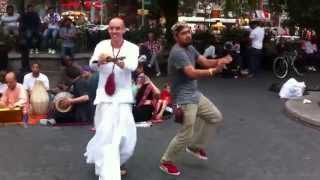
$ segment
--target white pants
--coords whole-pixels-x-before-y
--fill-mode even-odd
[[[99,180],[121,180],[120,170],[120,166],[128,160],[133,154],[136,142],[136,128],[133,117],[132,112],[132,108],[130,104],[115,104],[103,103],[97,105],[95,115],[96,128],[96,132],[93,138],[88,143],[85,155],[87,158],[87,163],[91,163],[95,164],[95,168],[96,173],[99,177]]]

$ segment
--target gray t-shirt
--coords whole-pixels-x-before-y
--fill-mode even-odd
[[[172,48],[169,56],[168,63],[168,72],[171,82],[171,92],[174,103],[179,104],[197,104],[199,101],[200,93],[197,87],[197,80],[192,79],[188,77],[184,72],[184,67],[191,65],[195,67],[196,60],[200,54],[194,47],[190,45],[186,49],[176,44]]]

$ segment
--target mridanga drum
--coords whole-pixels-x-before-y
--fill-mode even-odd
[[[67,98],[71,98],[74,96],[71,93],[67,92],[61,92],[59,93],[55,96],[54,101],[55,109],[60,112],[64,113],[68,112],[72,109],[72,105],[68,106],[63,106],[63,105],[62,101]]]
[[[35,115],[43,115],[48,113],[49,103],[49,96],[47,91],[45,87],[43,82],[37,80],[34,85],[31,91],[30,102],[32,111],[31,113]]]

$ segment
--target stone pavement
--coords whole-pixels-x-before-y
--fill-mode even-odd
[[[32,54],[30,55],[30,59],[58,59],[62,56],[58,53],[54,54],[49,54],[45,52],[41,52],[38,54]],[[90,58],[93,52],[82,52],[80,53],[75,53],[74,56],[75,59],[79,59]],[[9,53],[9,59],[17,59],[21,58],[21,54],[13,51]]]
[[[181,126],[170,121],[147,128],[138,128],[138,140],[135,152],[127,165],[130,174],[122,180],[320,180],[320,158],[319,154],[320,148],[320,131],[304,126],[289,119],[283,112],[283,103],[276,93],[268,91],[268,87],[277,80],[269,72],[257,78],[243,80],[239,79],[224,79],[220,78],[204,79],[198,82],[201,92],[214,102],[224,115],[223,127],[219,128],[215,137],[211,138],[206,148],[209,157],[209,161],[200,161],[184,152],[177,158],[177,164],[182,172],[181,177],[174,177],[164,174],[159,168],[159,159],[170,141]],[[0,151],[0,180],[99,180],[94,174],[94,166],[86,164],[83,155],[86,145],[93,134],[89,130],[92,126],[72,127],[43,127],[37,126],[26,128],[15,126],[0,127],[1,146]],[[307,85],[320,84],[320,75],[315,74],[311,76],[304,77]]]
[[[310,92],[310,94],[306,96],[304,96],[298,99],[294,99],[286,101],[285,104],[285,110],[288,114],[290,116],[296,119],[306,123],[320,127],[320,104],[319,106],[320,100],[320,92]],[[311,100],[311,103],[303,103],[304,99]]]

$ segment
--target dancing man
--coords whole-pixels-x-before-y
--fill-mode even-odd
[[[177,135],[173,138],[161,159],[160,165],[160,169],[169,174],[177,176],[180,175],[180,172],[174,163],[174,161],[178,154],[184,149],[189,153],[202,160],[207,160],[207,157],[204,148],[205,143],[208,137],[208,133],[216,128],[216,125],[222,121],[222,115],[215,105],[200,92],[197,87],[197,79],[206,77],[210,77],[221,71],[226,64],[230,63],[232,59],[229,55],[222,58],[209,60],[200,54],[191,44],[192,40],[191,29],[186,23],[178,22],[171,29],[173,33],[176,43],[171,50],[168,61],[168,70],[171,81],[171,91],[174,104],[180,105],[184,113],[183,118],[182,126]],[[205,69],[196,69],[194,64],[198,64]]]
[[[138,63],[139,47],[123,39],[123,35],[125,31],[124,21],[119,18],[112,18],[109,23],[108,30],[111,40],[104,40],[97,44],[90,62],[90,66],[99,72],[99,80],[94,103],[96,106],[94,121],[96,132],[94,136],[88,143],[85,155],[87,158],[87,163],[94,163],[96,175],[98,175],[100,180],[120,180],[122,175],[127,171],[120,170],[120,166],[124,164],[132,155],[136,144],[136,128],[132,113],[132,104],[134,100],[131,88],[132,82],[131,74],[137,67]],[[114,78],[115,92],[112,94],[107,90],[110,85],[107,80],[112,72],[114,73]]]

